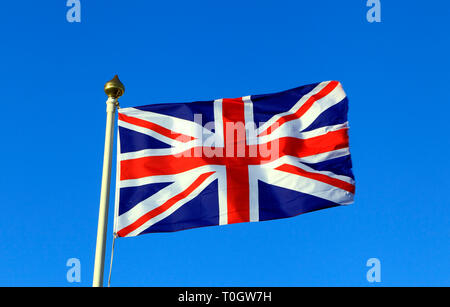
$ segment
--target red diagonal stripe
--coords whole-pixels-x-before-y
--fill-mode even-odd
[[[190,136],[175,132],[169,129],[163,127],[154,123],[144,120],[138,118],[125,115],[126,114],[118,113],[119,120],[138,126],[152,130],[162,135],[175,140],[185,143],[195,139],[195,138]]]
[[[332,81],[327,85],[318,93],[310,97],[295,113],[286,115],[280,118],[274,123],[260,134],[259,136],[262,136],[270,134],[286,122],[298,119],[306,113],[316,101],[321,99],[328,95],[332,91],[339,85],[339,81]]]
[[[143,215],[133,223],[122,229],[117,233],[119,237],[124,237],[144,224],[151,219],[162,213],[167,210],[174,205],[179,201],[184,198],[188,196],[200,185],[210,176],[215,172],[209,172],[201,175],[186,189],[180,193],[171,198],[160,206],[150,211]]]
[[[349,183],[339,179],[333,178],[329,176],[323,174],[305,171],[304,169],[288,164],[284,164],[274,169],[290,173],[304,177],[322,182],[336,187],[354,194],[355,192],[355,186]]]

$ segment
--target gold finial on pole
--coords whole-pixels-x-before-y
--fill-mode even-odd
[[[108,97],[114,98],[118,98],[124,94],[125,88],[122,82],[119,80],[118,75],[115,75],[113,79],[107,82],[104,87],[104,90]]]

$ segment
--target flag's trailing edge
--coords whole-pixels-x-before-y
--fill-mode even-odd
[[[348,100],[340,83],[336,81],[327,81],[272,94],[254,95],[239,98],[185,103],[158,104],[119,109],[116,198],[114,231],[120,238],[155,232],[169,232],[198,227],[286,218],[313,211],[352,203],[355,191],[355,186],[348,140]]]

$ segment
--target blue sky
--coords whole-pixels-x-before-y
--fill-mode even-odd
[[[204,228],[166,234],[154,234],[116,240],[112,285],[186,286],[375,286],[366,280],[367,259],[380,258],[382,286],[417,285],[450,285],[450,203],[448,199],[450,139],[448,135],[450,65],[448,36],[450,9],[449,1],[381,1],[381,23],[368,23],[366,1],[159,1],[81,1],[81,23],[66,22],[66,0],[55,1],[10,1],[3,3],[0,12],[1,39],[0,72],[2,119],[0,123],[1,150],[0,285],[90,286],[92,281],[100,188],[105,122],[105,96],[102,85],[118,72],[127,92],[120,101],[123,107],[166,102],[180,102],[274,92],[326,80],[340,80],[350,100],[350,138],[357,192],[354,205],[324,210],[289,219]],[[81,263],[81,283],[67,283],[66,260],[77,257]],[[107,265],[111,246],[113,210],[110,206]]]

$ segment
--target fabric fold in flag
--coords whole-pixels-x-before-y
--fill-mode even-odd
[[[291,217],[304,213],[353,203],[355,185],[349,148],[348,127],[348,100],[341,84],[335,80],[300,87],[278,93],[184,103],[153,104],[144,106],[120,109],[118,117],[118,139],[115,219],[114,232],[121,237],[135,236],[147,233],[175,231],[199,227],[270,220]]]

